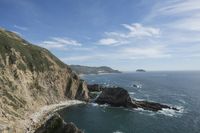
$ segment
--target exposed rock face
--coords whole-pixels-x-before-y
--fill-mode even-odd
[[[101,104],[110,104],[111,106],[115,106],[117,107],[122,106],[128,108],[143,108],[145,110],[158,111],[163,109],[164,108],[177,110],[176,108],[165,105],[163,105],[159,103],[144,101],[137,101],[131,98],[126,90],[122,88],[118,87],[114,87],[112,88],[104,88],[102,92],[99,96],[95,101],[96,103]]]
[[[37,133],[84,133],[83,131],[77,128],[75,124],[71,123],[68,123],[64,122],[62,118],[57,114],[54,115],[43,125],[34,132]]]
[[[31,44],[24,40],[14,33],[0,29],[0,128],[2,121],[10,126],[15,130],[17,130],[12,132],[21,132],[22,129],[15,125],[16,121],[24,119],[29,112],[34,112],[41,107],[48,104],[58,103],[67,99],[78,99],[87,101],[89,99],[87,86],[85,82],[79,79],[77,75],[73,73],[71,69],[48,51],[48,50]]]
[[[120,106],[127,107],[131,106],[128,104],[131,103],[131,98],[130,98],[128,93],[125,89],[118,87],[114,88],[104,88],[104,89],[100,95],[95,101],[96,103],[101,104],[106,104],[106,103],[111,105],[114,106]]]
[[[88,83],[87,87],[90,92],[99,92],[103,90],[104,88],[104,87],[98,84],[94,84],[90,85]]]

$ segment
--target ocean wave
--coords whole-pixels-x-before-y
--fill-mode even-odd
[[[90,105],[95,106],[100,106],[96,103],[90,103]]]
[[[182,115],[185,111],[184,112],[184,107],[182,106],[176,106],[174,107],[178,109],[179,110],[169,109],[163,108],[163,109],[156,112],[148,110],[144,110],[143,108],[139,108],[131,109],[124,108],[124,110],[132,111],[136,111],[141,114],[153,116],[158,115],[163,115],[171,117],[177,117],[182,116]],[[110,107],[112,106],[110,106],[107,104],[100,105],[96,103],[90,103],[92,106],[97,107]],[[114,108],[121,108],[119,107],[113,107]],[[141,100],[140,98],[139,100]]]
[[[134,100],[139,101],[145,101],[147,99],[135,98],[134,96]]]
[[[175,107],[179,110],[177,111],[178,110],[168,109],[163,109],[159,111],[158,110],[158,114],[161,114],[172,117],[177,117],[183,114],[184,112],[184,108],[181,106],[179,106]]]
[[[177,100],[183,104],[186,104],[186,101],[182,99]]]
[[[110,106],[108,104],[104,104],[100,105],[96,103],[91,103],[89,104],[95,107],[105,107]]]
[[[114,133],[124,133],[124,132],[117,130],[117,131],[112,132]]]
[[[134,92],[127,92],[131,95],[134,95],[136,93]]]
[[[144,110],[143,108],[137,108],[133,110],[131,109],[125,109],[123,110],[134,111],[135,112],[136,111],[141,114],[146,115],[152,116],[159,115],[163,115],[171,117],[176,117],[183,116],[181,115],[185,112],[183,107],[181,106],[177,106],[175,107],[179,110],[178,111],[171,109],[164,109],[164,108],[161,110],[157,112],[152,111],[148,110]]]

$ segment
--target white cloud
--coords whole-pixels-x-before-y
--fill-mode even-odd
[[[168,45],[168,49],[171,51],[171,55],[174,57],[189,57],[194,54],[196,55],[200,49],[199,42],[200,44],[200,37],[199,39],[200,33],[200,13],[199,15],[200,9],[200,1],[198,0],[176,0],[172,1],[165,1],[158,3],[152,8],[152,12],[146,17],[145,22],[152,23],[154,23],[161,27],[162,27],[162,34],[159,39],[159,41],[163,43]]]
[[[199,11],[200,9],[200,1],[198,0],[181,0],[177,1],[174,1],[170,4],[167,6],[163,7],[158,10],[159,13],[168,15],[172,15],[176,14],[185,13],[196,11]]]
[[[180,19],[173,22],[167,25],[170,27],[176,29],[184,30],[193,31],[200,31],[200,16],[195,16],[191,15],[190,17]]]
[[[62,61],[67,62],[75,62],[73,61],[81,62],[91,60],[95,60],[104,58],[107,56],[104,54],[95,54],[91,56],[91,55],[76,56],[71,56],[63,58],[61,58]]]
[[[104,38],[100,40],[99,40],[98,44],[103,45],[112,45],[118,43],[118,41],[113,38]]]
[[[151,27],[145,27],[142,25],[138,23],[134,23],[130,25],[126,24],[121,24],[130,31],[129,33],[125,35],[124,33],[124,37],[128,38],[133,37],[141,37],[150,36],[148,37],[158,36],[160,33],[160,29]]]
[[[75,40],[67,38],[55,37],[51,38],[50,40],[41,42],[39,45],[48,49],[54,49],[52,48],[61,49],[67,49],[67,46],[82,46],[82,44]]]
[[[55,38],[51,38],[56,42],[57,42],[61,44],[70,45],[77,46],[81,46],[82,44],[75,40],[73,40],[68,38],[64,38],[54,37]]]
[[[14,28],[25,31],[29,29],[26,27],[15,25],[14,24]]]
[[[163,58],[170,57],[172,56],[168,53],[167,52],[166,48],[163,46],[151,46],[147,47],[138,47],[126,48],[122,49],[121,54],[122,55],[127,59],[142,59],[157,58]]]
[[[200,8],[200,1],[198,0],[176,0],[174,1],[170,1],[164,2],[161,4],[159,4],[153,8],[152,13],[147,18],[151,20],[159,18],[170,18],[163,23],[162,25],[169,27],[167,28],[172,28],[180,30],[196,31],[200,31],[200,14],[199,16]]]
[[[89,56],[73,56],[71,57],[61,58],[61,60],[65,62],[76,61],[84,61],[89,60],[95,57]]]
[[[154,59],[165,58],[169,58],[173,55],[170,54],[165,46],[162,46],[158,45],[154,46],[150,45],[152,46],[134,47],[126,47],[114,50],[109,52],[103,51],[97,51],[91,55],[73,56],[72,56],[61,58],[61,60],[67,63],[74,62],[81,62],[90,61],[90,62],[99,60],[108,61],[114,61],[129,60],[146,59]]]
[[[160,29],[151,27],[143,26],[142,24],[136,23],[132,23],[134,24],[122,24],[123,27],[129,31],[123,32],[105,32],[105,38],[100,39],[98,42],[98,44],[105,45],[112,45],[117,46],[119,45],[132,43],[132,40],[137,39],[143,39],[148,37],[152,38],[154,37],[158,37],[160,34]]]

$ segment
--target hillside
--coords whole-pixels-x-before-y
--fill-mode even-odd
[[[94,74],[109,73],[121,73],[120,71],[112,69],[112,68],[106,66],[96,67],[83,66],[79,65],[70,65],[71,69],[78,74]]]
[[[24,120],[27,115],[34,112],[42,106],[60,102],[69,99],[73,99],[88,100],[88,91],[85,82],[79,79],[77,75],[73,73],[71,69],[52,54],[48,50],[31,44],[14,33],[0,28],[0,129],[4,127],[8,127],[14,131],[12,132],[23,132],[24,129],[17,123],[21,120]]]

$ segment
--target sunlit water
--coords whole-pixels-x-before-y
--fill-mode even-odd
[[[180,111],[167,110],[163,110],[156,113],[149,111],[145,111],[141,109],[134,110],[130,110],[122,108],[116,108],[110,107],[106,105],[100,106],[96,104],[91,104],[74,106],[60,111],[61,116],[68,122],[72,121],[80,128],[84,129],[86,133],[200,133],[200,72],[148,72],[144,73],[127,73],[117,74],[95,75],[89,75],[81,77],[86,80],[88,83],[92,84],[96,83],[103,84],[107,86],[114,85],[122,87],[128,90],[131,97],[135,98],[139,100],[146,100],[153,101],[166,104],[177,107]],[[133,84],[135,84],[139,87],[134,87]]]

